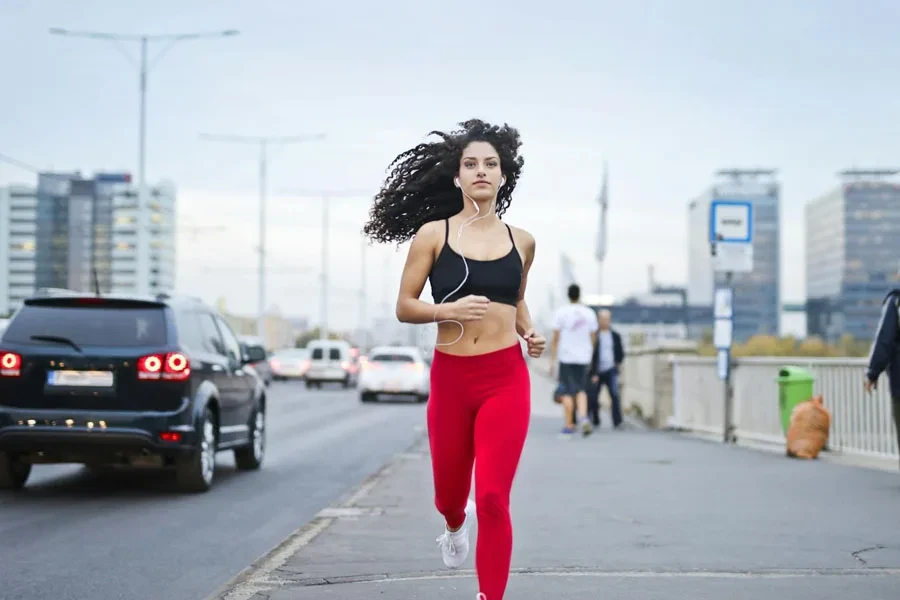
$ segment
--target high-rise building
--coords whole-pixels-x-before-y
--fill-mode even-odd
[[[733,337],[737,344],[757,334],[779,335],[781,293],[780,288],[780,186],[772,170],[724,170],[717,173],[723,179],[690,203],[688,209],[688,303],[692,306],[711,306],[715,287],[725,284],[725,275],[714,271],[710,243],[710,211],[712,203],[717,200],[750,201],[753,206],[753,271],[748,273],[734,273],[731,286],[734,290],[733,311]]]
[[[127,174],[98,174],[88,179],[77,173],[43,173],[38,176],[38,188],[7,188],[0,196],[0,240],[10,239],[9,245],[0,242],[0,314],[13,309],[39,288],[61,288],[90,292],[98,288],[103,293],[136,293],[138,278],[147,278],[151,293],[172,291],[175,281],[175,188],[169,183],[149,188],[150,258],[147,273],[137,273],[137,192]]]
[[[857,339],[869,339],[877,325],[883,300],[889,290],[900,286],[897,275],[900,270],[900,184],[887,179],[900,174],[900,170],[849,170],[839,174],[844,180],[838,187],[806,205],[806,252],[807,334],[834,342],[846,333]]]
[[[150,231],[149,240],[149,273],[140,274],[137,270],[137,189],[131,186],[117,190],[113,197],[114,218],[112,225],[111,262],[112,289],[118,292],[136,293],[138,279],[144,277],[149,280],[149,292],[154,293],[171,291],[175,286],[176,242],[176,193],[173,185],[165,183],[148,188],[148,203]]]
[[[21,185],[11,185],[0,189],[0,318],[9,313],[22,303],[23,299],[33,294],[35,287],[35,253],[36,191],[33,187]]]

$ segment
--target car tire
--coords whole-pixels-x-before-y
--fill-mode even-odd
[[[421,403],[425,403],[429,400],[429,395],[425,394],[420,394],[417,398],[418,402]]]
[[[19,490],[23,488],[29,477],[32,469],[32,464],[22,461],[17,456],[6,453],[0,453],[0,490]]]
[[[266,415],[264,407],[258,407],[254,412],[250,425],[250,443],[246,446],[234,450],[235,461],[238,469],[247,471],[254,470],[258,470],[262,465],[265,456],[266,438]]]
[[[202,493],[207,491],[211,488],[215,475],[215,459],[217,452],[217,426],[215,414],[211,408],[207,407],[198,428],[200,436],[199,447],[187,457],[179,458],[176,463],[176,479],[178,487],[181,491],[191,493]]]
[[[367,392],[365,392],[360,394],[360,401],[363,403],[370,403],[375,401],[375,395],[371,393]]]

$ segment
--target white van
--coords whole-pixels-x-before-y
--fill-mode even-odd
[[[315,340],[308,343],[306,347],[309,352],[309,367],[305,376],[307,388],[321,387],[322,383],[341,383],[345,389],[356,383],[353,373],[353,362],[351,352],[352,347],[348,342],[340,340]]]

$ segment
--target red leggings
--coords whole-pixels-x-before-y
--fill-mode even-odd
[[[513,539],[509,505],[511,488],[525,441],[530,419],[530,376],[521,348],[517,345],[483,355],[459,356],[435,351],[431,372],[431,394],[427,410],[427,421],[432,461],[436,508],[444,516],[449,527],[454,529],[463,524],[474,464],[478,530],[475,560],[480,590],[488,600],[502,600],[509,576]]]

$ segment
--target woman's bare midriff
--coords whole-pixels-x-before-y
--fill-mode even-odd
[[[473,355],[484,354],[510,347],[518,342],[518,335],[516,331],[516,308],[507,304],[491,303],[482,319],[477,321],[463,322],[464,332],[460,339],[460,326],[456,323],[440,323],[438,327],[437,344],[436,350],[447,354],[460,355]]]

